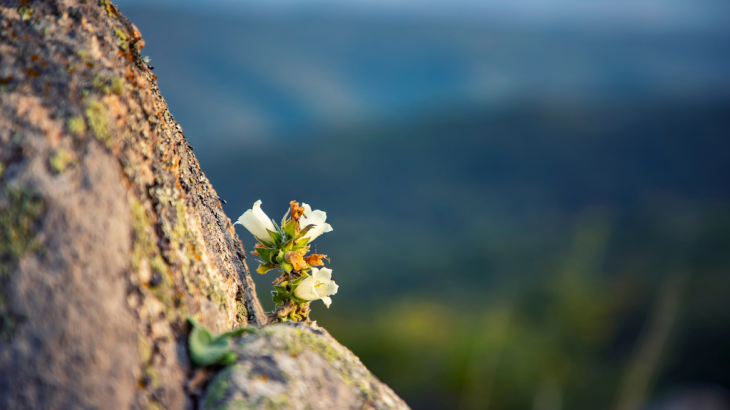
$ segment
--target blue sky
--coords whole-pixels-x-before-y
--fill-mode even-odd
[[[651,30],[726,30],[730,23],[730,2],[721,0],[495,0],[278,0],[118,0],[117,4],[123,7],[129,5],[159,5],[212,13],[253,12],[278,14],[322,12],[359,14],[364,16],[442,19],[464,19],[517,25],[596,26],[643,28]]]

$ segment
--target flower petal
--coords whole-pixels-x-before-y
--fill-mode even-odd
[[[325,222],[327,217],[326,212],[319,210],[312,210],[310,205],[303,203],[302,206],[304,209],[304,217],[300,219],[300,229],[305,227],[308,225],[315,225],[315,227],[308,232],[305,237],[309,238],[310,242],[312,241],[322,234],[328,232],[332,231],[331,225]]]
[[[318,280],[322,282],[326,282],[331,280],[332,272],[332,270],[328,268],[324,268],[319,269],[315,268],[312,268],[312,277],[316,280]],[[316,271],[314,270],[317,269]]]
[[[236,223],[243,225],[248,230],[257,238],[264,241],[269,242],[271,241],[271,237],[268,231],[277,231],[272,222],[261,208],[262,201],[259,200],[254,203],[253,208],[248,210],[242,215],[241,215]]]
[[[321,300],[323,301],[327,308],[329,308],[332,302],[331,298],[329,297],[323,297]]]
[[[294,292],[295,296],[301,299],[310,301],[319,299],[320,297],[317,293],[314,287],[315,281],[313,277],[308,277],[301,281]]]

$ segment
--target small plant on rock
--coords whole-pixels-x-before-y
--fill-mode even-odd
[[[308,255],[311,242],[324,233],[332,231],[332,227],[326,222],[326,213],[320,210],[314,210],[307,204],[300,205],[294,201],[290,201],[290,207],[279,226],[262,211],[260,199],[235,222],[242,225],[253,234],[258,241],[252,254],[261,258],[257,272],[264,274],[272,270],[279,269],[280,275],[273,283],[275,289],[272,293],[276,308],[269,316],[269,323],[292,321],[309,321],[310,301],[322,300],[328,308],[332,302],[330,296],[336,294],[339,286],[331,280],[332,269],[315,267],[324,265],[326,255],[314,254]]]

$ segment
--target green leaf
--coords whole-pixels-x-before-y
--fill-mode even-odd
[[[189,336],[189,347],[190,357],[194,364],[201,367],[209,365],[217,362],[230,351],[229,337],[223,338],[213,338],[207,328],[191,319],[193,328]]]
[[[230,352],[230,342],[232,337],[236,337],[248,332],[255,332],[256,328],[247,327],[231,330],[215,337],[213,337],[208,329],[203,325],[190,318],[189,321],[193,327],[188,340],[190,357],[194,364],[201,367],[217,363],[225,365],[235,362],[237,357],[234,353]]]
[[[247,332],[255,333],[256,329],[252,327],[245,327],[243,328],[235,329],[224,333],[214,338],[214,339],[238,337]]]
[[[226,366],[234,363],[237,360],[237,356],[234,352],[230,352],[226,354],[220,359],[219,359],[217,363]]]
[[[276,268],[276,265],[270,264],[265,264],[263,265],[259,265],[258,269],[257,267],[257,272],[261,274],[264,274],[271,270]]]

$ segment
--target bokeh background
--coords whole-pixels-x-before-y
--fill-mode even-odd
[[[162,92],[233,220],[260,198],[269,217],[281,218],[292,198],[326,211],[334,231],[316,240],[317,252],[328,254],[340,289],[330,310],[313,302],[313,316],[415,409],[491,409],[722,410],[729,408],[730,369],[730,3],[724,0],[430,0],[247,0],[118,0],[121,10],[140,28]],[[262,304],[270,308],[271,276],[255,277]],[[247,250],[254,248],[251,234],[238,230]]]

